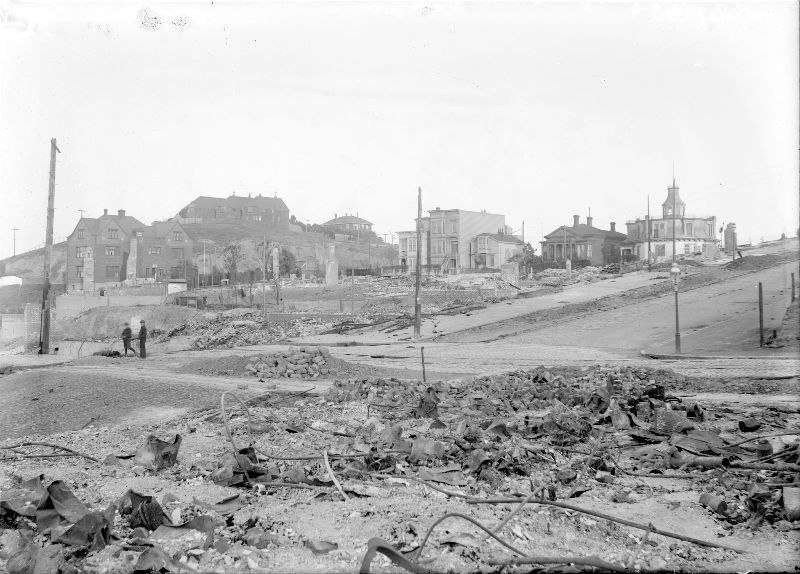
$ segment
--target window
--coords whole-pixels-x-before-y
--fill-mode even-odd
[[[85,247],[77,247],[76,250],[76,257],[79,258],[86,258],[87,256],[87,248]]]
[[[660,226],[654,226],[652,230],[653,232],[653,238],[659,238],[660,236],[660,232],[659,234],[660,228]]]
[[[84,239],[85,237],[85,230],[81,229],[82,230],[78,230],[77,234],[77,238],[80,239]]]
[[[136,231],[135,235],[137,236],[135,237],[143,237],[143,232],[141,231]]]
[[[445,244],[444,240],[435,240],[432,245],[433,249],[433,253],[437,254],[441,254],[444,253],[445,245]]]
[[[407,252],[408,240],[404,238],[400,240],[400,244],[399,248],[401,252]]]
[[[447,228],[447,233],[450,234],[455,234],[457,233],[456,228],[457,227],[455,222],[448,222],[446,226]]]
[[[157,267],[147,267],[149,268],[145,268],[145,274],[146,278],[156,278],[157,273],[158,269]]]
[[[252,206],[247,206],[246,209],[247,213],[253,213],[255,210],[256,209]]]
[[[458,252],[458,242],[451,242],[450,247],[451,245],[451,254],[457,254]]]
[[[83,278],[84,276],[84,266],[80,265],[82,266],[76,266],[76,277],[79,278]]]
[[[691,236],[693,236],[693,224],[691,223],[687,223],[686,226],[686,235]]]
[[[180,231],[177,231],[173,232],[173,241],[183,241],[183,233]]]
[[[170,270],[170,278],[174,279],[179,278],[183,278],[184,267],[180,266],[175,266],[177,267],[171,267]]]
[[[107,234],[108,238],[113,239],[117,239],[118,237],[118,229],[112,228],[107,229]]]
[[[115,280],[119,279],[120,266],[106,266],[106,280]]]
[[[688,243],[684,243],[684,254],[688,255],[689,254],[691,253],[691,245]]]
[[[488,244],[488,240],[487,237],[483,236],[482,237],[478,237],[478,245],[479,249],[486,249]]]
[[[431,233],[436,234],[442,234],[443,232],[443,228],[444,222],[441,220],[432,220],[431,223]]]
[[[417,249],[417,243],[415,238],[409,238],[408,241],[408,252],[411,253],[416,253]]]
[[[493,268],[495,264],[494,259],[494,255],[490,254],[491,255],[487,255],[487,266]]]
[[[262,221],[262,216],[260,215],[255,215],[254,217],[253,215],[253,220],[256,221]]]
[[[117,252],[116,247],[112,246],[108,246],[105,248],[105,252],[106,256],[116,256]]]
[[[161,248],[160,246],[156,246],[154,247],[149,247],[148,252],[149,255],[161,255]]]
[[[593,246],[592,244],[588,244],[587,247],[587,256],[586,254],[587,259],[591,259],[593,255]]]
[[[172,248],[171,251],[172,258],[181,260],[184,259],[184,249],[182,248]]]

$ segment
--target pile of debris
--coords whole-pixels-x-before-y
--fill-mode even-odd
[[[271,393],[246,402],[226,391],[219,407],[169,426],[186,429],[184,444],[194,441],[194,449],[179,457],[182,434],[167,442],[149,435],[134,455],[82,455],[100,468],[96,476],[88,469],[76,469],[74,483],[89,492],[108,479],[137,476],[137,489],[87,506],[62,481],[22,480],[0,492],[0,528],[10,529],[0,537],[0,567],[14,573],[171,571],[242,572],[278,567],[289,571],[368,571],[377,551],[405,570],[482,571],[525,564],[593,565],[607,571],[702,570],[722,561],[736,562],[738,552],[728,540],[700,538],[659,528],[660,515],[649,524],[636,520],[642,509],[632,504],[659,501],[664,479],[679,478],[680,487],[696,493],[695,501],[668,507],[715,521],[729,535],[740,531],[752,539],[759,528],[769,540],[800,526],[800,428],[783,413],[761,412],[757,418],[718,408],[718,413],[669,394],[677,376],[661,369],[599,367],[521,370],[466,380],[434,382],[365,377],[336,382],[324,396]],[[4,459],[18,472],[26,457],[41,456],[53,443],[33,442],[2,446]],[[293,365],[309,365],[328,355],[321,347],[294,351]],[[444,519],[451,519],[450,531],[431,534]],[[469,521],[469,531],[453,528],[455,519]],[[171,481],[177,490],[155,497]],[[539,555],[548,540],[552,547],[547,559]],[[87,436],[85,445],[94,448],[98,441]]]
[[[267,378],[283,377],[292,378],[316,378],[322,375],[328,375],[330,371],[326,366],[331,357],[329,350],[324,347],[300,347],[295,350],[291,350],[281,353],[266,355],[257,358],[251,363],[246,366],[247,371],[252,373],[262,381]]]
[[[334,322],[311,318],[264,321],[260,312],[247,309],[235,309],[221,313],[200,313],[188,322],[169,332],[155,342],[162,342],[176,336],[189,336],[192,340],[191,346],[198,349],[205,349],[219,347],[233,347],[281,342],[291,338],[313,335],[331,328]]]

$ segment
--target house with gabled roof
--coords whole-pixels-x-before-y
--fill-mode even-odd
[[[290,221],[289,210],[284,201],[276,196],[270,197],[260,195],[254,196],[238,196],[234,193],[226,198],[219,198],[207,196],[199,196],[179,211],[176,219],[182,223],[231,223],[244,222],[263,223],[269,227],[288,228]]]
[[[120,209],[116,215],[104,211],[103,215],[96,218],[82,217],[67,239],[66,270],[65,274],[67,290],[93,290],[108,287],[118,286],[126,282],[134,282],[138,279],[156,281],[161,281],[171,278],[185,278],[191,262],[193,243],[183,226],[178,221],[158,222],[148,226]]]
[[[603,230],[593,226],[593,218],[589,216],[584,224],[580,223],[580,215],[573,215],[573,226],[564,225],[545,235],[541,245],[543,262],[563,262],[567,260],[576,261],[588,261],[590,265],[601,266],[610,263],[619,259],[618,247],[626,240],[626,235],[616,231],[615,222],[610,222],[610,230]]]

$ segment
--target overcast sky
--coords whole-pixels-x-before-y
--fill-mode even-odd
[[[58,140],[55,237],[71,233],[83,208],[90,217],[122,208],[146,223],[172,216],[195,197],[278,193],[298,219],[322,223],[336,214],[355,213],[375,223],[377,233],[413,229],[418,185],[423,189],[424,209],[457,208],[501,213],[515,230],[525,221],[526,239],[537,247],[542,234],[591,211],[599,228],[644,216],[649,193],[652,213],[659,213],[674,169],[688,213],[737,222],[740,241],[796,233],[798,220],[798,5],[790,1],[704,4],[650,3],[354,3],[280,4],[224,3],[4,5],[0,16],[0,258],[12,254],[12,228],[17,227],[17,252],[44,243],[50,137]]]

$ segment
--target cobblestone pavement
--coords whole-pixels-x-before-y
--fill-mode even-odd
[[[381,367],[396,367],[421,370],[421,356],[419,348],[424,346],[427,369],[445,372],[479,374],[491,374],[519,368],[532,368],[540,365],[551,366],[600,364],[617,364],[655,366],[672,369],[681,374],[696,377],[765,378],[786,378],[797,377],[800,372],[800,358],[736,358],[726,357],[695,359],[655,360],[631,354],[614,353],[607,350],[573,347],[525,344],[514,345],[501,341],[489,343],[449,343],[395,344],[382,346],[330,348],[333,355],[348,360]]]

